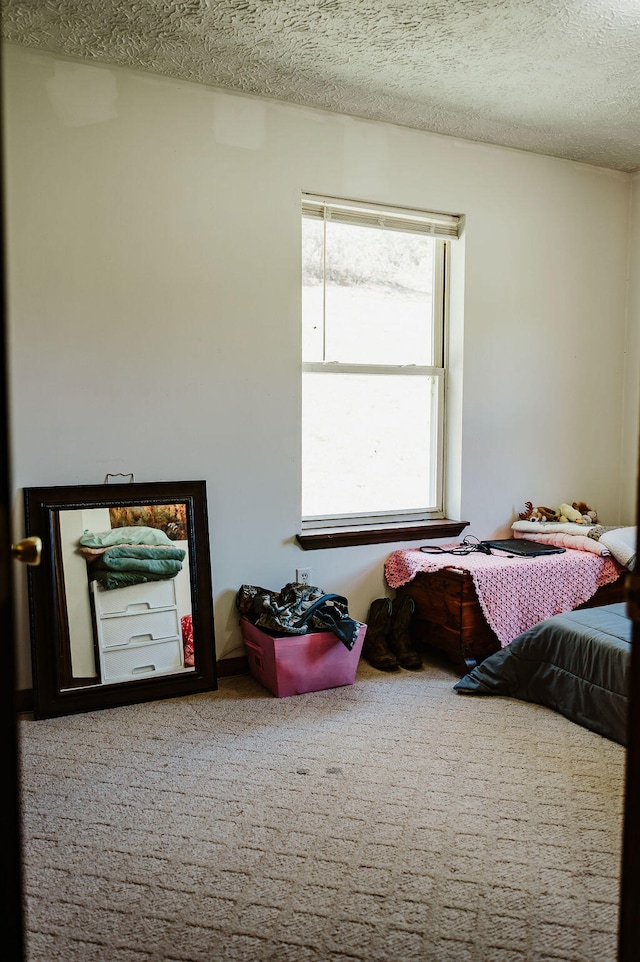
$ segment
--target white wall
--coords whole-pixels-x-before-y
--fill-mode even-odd
[[[628,269],[628,307],[625,346],[624,381],[623,440],[621,464],[621,516],[626,517],[636,517],[637,487],[636,480],[638,460],[638,439],[640,432],[640,249],[640,174],[636,174],[632,179]]]
[[[504,532],[525,500],[548,504],[585,499],[607,524],[631,520],[621,483],[626,278],[630,177],[541,156],[240,96],[127,70],[77,64],[15,47],[5,48],[5,73],[11,388],[16,527],[20,528],[20,489],[26,486],[101,482],[107,472],[134,472],[137,481],[205,479],[208,487],[218,657],[241,654],[233,599],[242,582],[278,588],[294,578],[296,565],[311,566],[315,583],[348,596],[354,617],[365,619],[370,601],[384,593],[383,562],[398,544],[301,552],[294,540],[299,527],[300,403],[300,191],[466,214],[463,322],[453,349],[464,390],[457,403],[462,452],[458,460],[458,502],[469,532],[485,538]],[[21,686],[30,684],[26,625],[22,623]]]
[[[65,602],[69,636],[72,676],[90,678],[98,676],[96,660],[89,582],[87,575],[87,563],[77,550],[78,541],[87,530],[102,531],[110,529],[111,525],[108,508],[86,509],[59,511],[60,541]]]

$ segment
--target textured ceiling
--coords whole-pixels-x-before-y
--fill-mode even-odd
[[[626,171],[640,170],[640,0],[369,0],[99,0],[2,0],[2,36],[10,42],[95,62],[125,66],[236,91],[475,140],[534,151]]]

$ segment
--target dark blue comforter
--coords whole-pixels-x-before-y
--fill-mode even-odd
[[[624,745],[627,739],[628,681],[632,631],[632,623],[626,613],[626,604],[621,603],[560,614],[542,622],[518,636],[511,644],[490,656],[457,683],[454,688],[458,693],[507,695],[546,706],[559,712],[571,720],[605,737]]]

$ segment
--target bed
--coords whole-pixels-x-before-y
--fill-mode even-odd
[[[627,737],[628,681],[633,622],[627,616],[624,602],[600,607],[562,613],[549,618],[523,632],[507,646],[490,655],[454,685],[454,690],[463,695],[504,695],[543,705],[560,713],[572,721],[622,745],[626,745]]]

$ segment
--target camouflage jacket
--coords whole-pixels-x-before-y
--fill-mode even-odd
[[[286,584],[279,593],[253,585],[242,585],[236,596],[236,606],[240,615],[265,632],[272,635],[299,635],[315,631],[333,631],[349,650],[353,648],[361,624],[349,617],[347,599],[337,594],[328,594],[319,587],[295,583]]]

